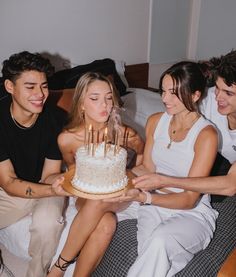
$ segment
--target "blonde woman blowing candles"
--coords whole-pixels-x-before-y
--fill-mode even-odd
[[[84,276],[90,276],[93,271],[99,263],[114,234],[116,227],[116,219],[115,212],[120,209],[127,207],[127,203],[107,203],[100,200],[90,200],[78,198],[76,202],[76,206],[79,211],[73,221],[65,244],[60,256],[48,275],[48,277],[56,277],[63,276],[68,265],[78,256],[73,277]],[[105,131],[108,127],[109,134],[113,132],[112,128],[116,125],[114,113],[119,107],[119,100],[114,87],[108,78],[98,73],[87,73],[79,79],[76,87],[72,107],[69,118],[69,123],[65,130],[58,136],[58,142],[64,159],[69,169],[74,166],[76,150],[86,142],[88,138],[88,130],[92,127],[97,135],[97,141],[102,142]],[[121,133],[118,141],[123,142],[122,137],[126,137],[125,142],[127,147],[131,148],[136,151],[138,158],[142,157],[143,147],[143,143],[138,135],[130,127],[120,126]]]

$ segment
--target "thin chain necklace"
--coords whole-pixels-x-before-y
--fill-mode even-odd
[[[32,124],[30,126],[26,127],[17,122],[13,115],[12,109],[12,105],[11,103],[10,110],[10,114],[14,124],[20,129],[22,130],[26,130],[30,129],[34,126],[36,122],[38,117],[36,117],[36,118]]]
[[[167,146],[167,149],[170,149],[173,141],[174,141],[174,139],[173,135],[175,135],[177,131],[178,130],[172,130],[172,126],[173,118],[175,117],[172,117],[170,124],[170,140]],[[184,131],[190,129],[193,125],[199,118],[199,116],[198,114],[191,123],[192,124],[188,127],[183,129],[182,131]]]
[[[173,135],[175,135],[176,132],[176,130],[174,130],[172,131],[172,127],[170,131],[171,135],[170,135],[170,140],[169,143],[168,142],[167,149],[170,149],[171,146],[173,141]],[[170,126],[171,127],[171,126]]]

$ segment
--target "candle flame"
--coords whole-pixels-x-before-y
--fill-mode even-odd
[[[108,132],[108,128],[106,127],[104,131],[104,135],[107,136]]]

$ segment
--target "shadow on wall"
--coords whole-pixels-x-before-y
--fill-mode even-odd
[[[40,54],[44,57],[50,60],[51,64],[55,67],[55,72],[66,69],[70,69],[71,67],[71,61],[67,58],[64,57],[57,53],[53,54],[52,54],[48,52],[41,52]]]

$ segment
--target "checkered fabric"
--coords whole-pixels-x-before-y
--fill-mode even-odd
[[[236,247],[236,196],[226,198],[221,202],[217,202],[212,204],[215,209],[219,211],[219,216],[217,220],[217,227],[212,240],[208,247],[204,250],[197,253],[184,269],[175,276],[178,277],[212,277],[216,276],[222,264],[231,251]],[[125,220],[119,223],[113,239],[100,264],[91,277],[125,277],[130,267],[137,257],[137,242],[136,235],[137,229],[136,225],[137,221],[135,219]]]
[[[118,223],[117,229],[112,241],[101,262],[94,273],[93,272],[92,277],[111,277],[115,276],[120,277],[125,277],[130,267],[134,262],[137,256],[137,239],[136,235],[137,231],[137,219],[131,219],[129,220],[125,220]]]
[[[217,226],[212,240],[206,249],[197,253],[194,257],[183,270],[176,275],[176,277],[215,277],[220,268],[224,261],[230,253],[236,246],[236,196],[232,197],[227,197],[221,202],[212,203],[212,206],[219,212],[219,216],[217,220]]]

